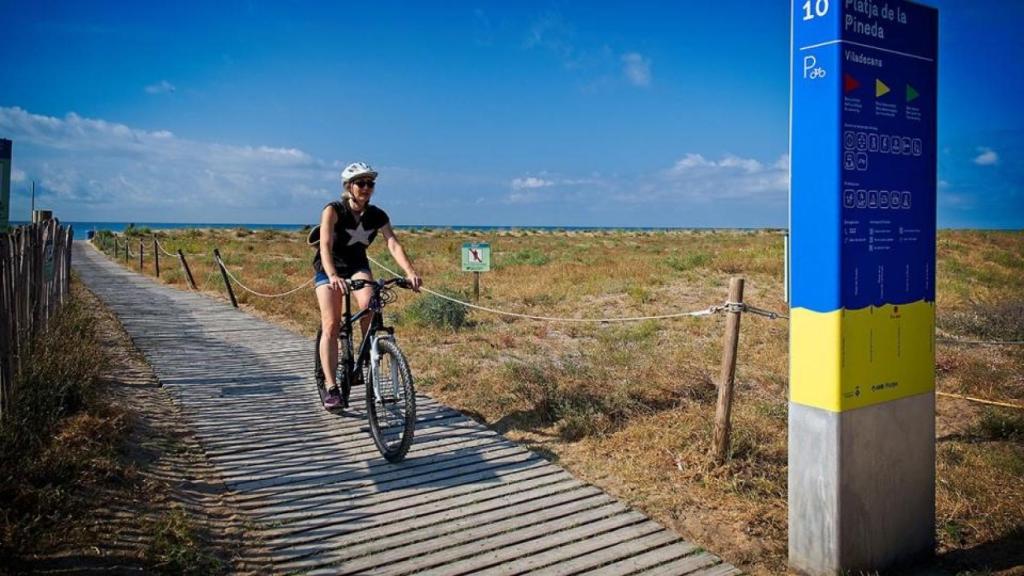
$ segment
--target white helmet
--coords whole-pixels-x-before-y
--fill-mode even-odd
[[[363,162],[356,162],[349,165],[341,172],[341,176],[343,185],[347,185],[353,179],[363,176],[371,178],[376,178],[379,174],[370,166]]]

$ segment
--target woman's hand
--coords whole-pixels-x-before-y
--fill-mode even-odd
[[[340,277],[337,273],[333,273],[329,275],[330,285],[332,289],[337,290],[341,290],[343,294],[347,294],[349,290],[348,286],[344,278]]]
[[[420,276],[414,272],[407,275],[406,279],[410,284],[412,289],[416,292],[420,292],[420,288],[422,285],[422,280]]]

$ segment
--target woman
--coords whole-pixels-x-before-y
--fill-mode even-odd
[[[380,232],[384,237],[391,255],[405,273],[414,290],[418,292],[422,283],[390,226],[389,217],[384,211],[368,203],[374,191],[378,173],[365,163],[357,162],[346,167],[341,174],[343,188],[341,201],[330,202],[322,211],[319,228],[319,248],[313,262],[315,273],[315,291],[321,313],[322,335],[319,344],[319,352],[325,385],[328,392],[324,401],[325,408],[331,409],[348,406],[347,389],[344,399],[339,391],[336,378],[338,359],[338,339],[342,316],[343,296],[349,289],[345,279],[373,280],[365,250]],[[359,309],[367,308],[373,288],[367,287],[353,293]],[[371,319],[366,315],[360,324],[364,335]]]

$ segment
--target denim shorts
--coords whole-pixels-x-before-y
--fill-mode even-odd
[[[360,272],[364,272],[369,275],[372,272],[367,268],[360,268],[356,269],[347,269],[338,271],[339,276],[348,279]],[[330,283],[329,276],[323,271],[317,271],[314,277],[314,288]]]

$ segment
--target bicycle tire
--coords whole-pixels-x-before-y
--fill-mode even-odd
[[[406,358],[394,341],[382,338],[377,344],[379,354],[377,375],[381,380],[382,398],[378,399],[374,392],[373,371],[365,378],[367,415],[370,425],[371,435],[378,449],[387,461],[395,463],[403,460],[413,441],[416,416],[415,393],[412,377]],[[400,381],[397,387],[392,384],[392,379],[397,377]]]

